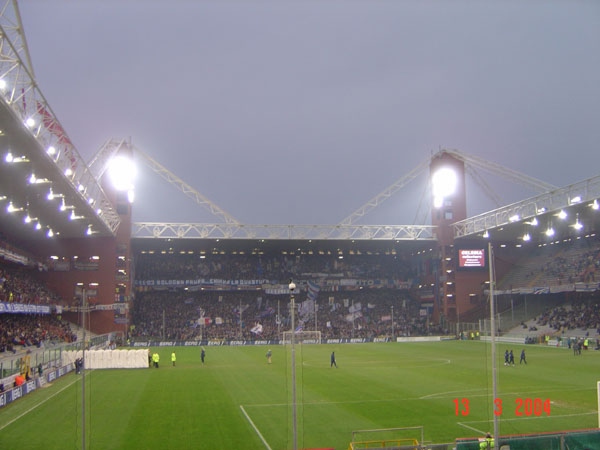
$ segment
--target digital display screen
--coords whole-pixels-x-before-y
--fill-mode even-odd
[[[485,249],[481,248],[475,249],[458,249],[458,255],[459,269],[478,269],[486,267],[486,262]]]

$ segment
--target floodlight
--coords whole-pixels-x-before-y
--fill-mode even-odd
[[[523,241],[530,241],[531,237],[529,233],[525,233],[523,236]]]
[[[443,199],[451,195],[455,192],[457,184],[457,176],[455,171],[447,167],[443,167],[434,173],[431,178],[432,187],[432,191],[434,199],[434,207],[441,207],[443,203]]]
[[[125,191],[133,189],[133,183],[136,173],[136,168],[132,160],[124,156],[117,156],[110,161],[108,169],[108,175],[115,189],[119,191]]]
[[[556,215],[561,219],[565,219],[567,217],[567,213],[563,210],[562,210]]]

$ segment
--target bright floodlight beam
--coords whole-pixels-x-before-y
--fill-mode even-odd
[[[110,180],[114,188],[119,191],[128,191],[133,190],[135,176],[137,172],[133,160],[121,155],[112,159],[109,164],[108,173]]]
[[[457,176],[455,171],[447,167],[443,167],[436,171],[431,177],[433,198],[435,208],[440,208],[443,204],[443,199],[455,193],[457,183]]]

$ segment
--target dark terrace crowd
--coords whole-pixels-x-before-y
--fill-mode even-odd
[[[19,350],[31,347],[40,347],[48,343],[73,342],[77,337],[71,332],[70,325],[54,314],[38,314],[0,313],[0,352],[10,352],[15,353]],[[30,268],[16,266],[9,264],[1,264],[0,269],[0,302],[45,305],[56,305],[61,299],[33,276]]]
[[[171,289],[172,290],[138,292],[135,297],[132,315],[131,335],[134,339],[163,338],[169,340],[219,339],[277,339],[291,327],[290,295],[274,295],[257,290],[191,291]],[[137,280],[185,280],[189,279],[266,280],[286,285],[289,279],[309,279],[324,276],[363,280],[410,280],[415,276],[408,257],[395,254],[376,254],[344,255],[343,259],[334,253],[320,253],[296,255],[274,253],[270,254],[210,254],[203,257],[197,255],[165,254],[157,255],[141,254],[136,257],[135,271]],[[417,335],[424,335],[440,331],[432,329],[409,290],[364,288],[355,291],[321,292],[316,297],[316,306],[305,303],[308,297],[305,289],[294,296],[297,307],[294,324],[306,330],[320,330],[323,338],[364,338]]]
[[[190,292],[182,291],[154,291],[138,293],[134,302],[130,337],[135,340],[163,339],[168,340],[268,340],[280,339],[284,331],[290,331],[292,324],[290,295],[270,295],[255,291],[206,291]],[[445,331],[429,324],[427,316],[422,314],[418,301],[414,300],[408,292],[394,289],[363,289],[355,291],[328,293],[319,293],[315,302],[307,301],[306,291],[295,294],[294,326],[306,331],[319,330],[323,338],[368,338],[425,335],[445,333]]]
[[[44,305],[54,305],[60,302],[60,297],[48,289],[45,284],[37,280],[31,273],[34,269],[8,265],[0,265],[0,301],[3,302]]]
[[[595,334],[600,334],[600,303],[596,300],[590,300],[586,301],[578,301],[568,305],[561,305],[545,311],[536,318],[536,324],[543,326],[549,326],[554,330],[564,332],[577,329],[588,330],[595,330]]]
[[[69,324],[55,315],[46,314],[42,315],[32,314],[0,314],[0,353],[6,352],[15,353],[20,350],[32,348],[39,348],[51,344],[55,344],[69,342],[73,342],[77,339],[76,335],[72,332]]]
[[[304,274],[335,274],[349,278],[392,278],[405,280],[415,277],[414,272],[407,257],[393,254],[383,255],[345,255],[342,260],[335,254],[286,255],[282,254],[242,255],[211,254],[201,258],[199,255],[161,254],[141,254],[136,257],[135,272],[137,280],[179,280],[204,278],[237,280],[238,279],[263,279],[285,281],[291,278],[295,279]]]

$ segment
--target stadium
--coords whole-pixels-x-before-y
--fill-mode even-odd
[[[600,308],[598,304],[600,257],[600,176],[557,187],[516,170],[455,149],[441,149],[335,225],[249,225],[238,220],[127,139],[109,139],[90,161],[84,161],[35,81],[16,2],[5,2],[1,18],[0,87],[0,282],[0,445],[4,448],[80,448],[393,449],[476,449],[492,447],[506,449],[600,449],[599,414]],[[211,223],[134,222],[134,184],[128,177],[134,165],[143,165],[215,218]],[[366,225],[369,213],[421,175],[427,180],[421,225]],[[466,216],[470,189],[495,197],[482,171],[534,190],[535,195],[475,216]]]

